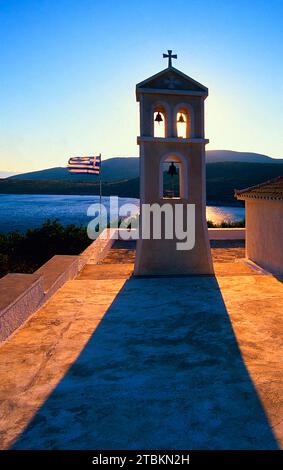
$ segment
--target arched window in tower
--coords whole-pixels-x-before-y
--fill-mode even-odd
[[[164,138],[166,135],[166,117],[165,113],[163,109],[156,109],[153,115],[154,123],[154,137],[159,137]]]
[[[189,138],[189,132],[190,134],[189,127],[189,116],[187,112],[185,111],[180,110],[177,114],[176,116],[177,136],[179,138]]]
[[[182,177],[183,179],[182,170],[182,163],[177,157],[173,156],[165,159],[162,163],[162,167],[161,169],[162,173],[161,178],[162,176],[162,197],[167,199],[170,198],[178,198],[182,197]]]

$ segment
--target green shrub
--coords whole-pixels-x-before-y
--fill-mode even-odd
[[[60,224],[57,220],[47,220],[40,228],[30,229],[24,234],[13,232],[5,234],[0,234],[0,277],[9,272],[32,273],[53,256],[56,255],[79,255],[91,242],[87,235],[86,229],[72,224],[65,227]]]
[[[228,221],[223,221],[219,224],[217,224],[209,220],[207,222],[207,226],[210,228],[244,228],[245,226],[245,220],[235,221],[236,222]]]

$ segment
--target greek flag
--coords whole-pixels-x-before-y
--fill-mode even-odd
[[[82,174],[94,174],[98,175],[100,174],[101,162],[101,155],[96,156],[76,157],[74,157],[70,158],[68,162],[68,169],[71,173]]]

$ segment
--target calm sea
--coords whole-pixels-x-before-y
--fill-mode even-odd
[[[23,232],[30,228],[39,227],[42,223],[48,219],[58,219],[62,224],[66,225],[72,223],[78,225],[87,225],[92,218],[87,216],[87,209],[91,204],[99,202],[99,196],[58,195],[6,195],[0,194],[0,232],[18,231]],[[207,209],[207,219],[217,223],[224,221],[235,221],[244,219],[244,208],[238,207],[224,207],[209,206]],[[136,205],[138,211],[139,199],[119,198],[119,207],[127,202]],[[109,209],[109,197],[102,197],[103,204]]]

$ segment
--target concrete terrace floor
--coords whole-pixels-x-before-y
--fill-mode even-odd
[[[0,348],[0,387],[0,448],[33,449],[273,449],[283,446],[282,322],[283,296],[282,283],[273,277],[256,273],[239,260],[244,254],[243,247],[238,242],[230,243],[229,248],[220,242],[213,244],[216,277],[204,276],[152,278],[131,278],[135,251],[134,246],[128,243],[129,249],[119,242],[100,265],[87,265],[78,278],[68,282],[5,343]]]

